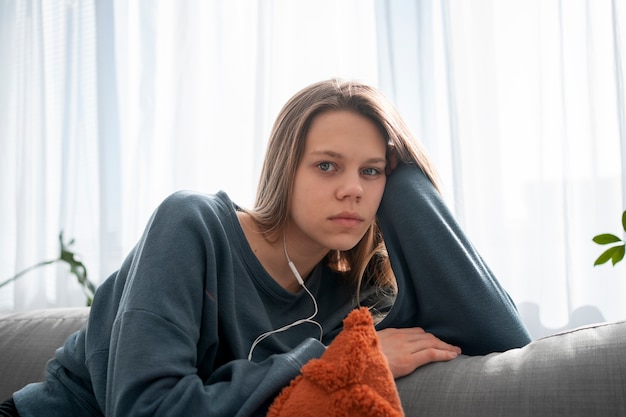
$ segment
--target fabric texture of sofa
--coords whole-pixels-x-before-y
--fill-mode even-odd
[[[450,362],[431,364],[420,368],[410,375],[395,381],[406,416],[595,416],[626,416],[626,321],[596,324],[539,339],[523,348],[477,357],[462,356]],[[28,383],[43,380],[46,362],[53,356],[56,348],[62,345],[68,335],[80,328],[88,316],[89,308],[55,308],[18,313],[0,314],[0,400],[8,399],[15,390]]]

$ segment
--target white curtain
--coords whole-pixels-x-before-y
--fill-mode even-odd
[[[0,0],[0,251],[0,281],[37,262],[57,256],[59,231],[76,240],[72,248],[83,257],[91,279],[99,283],[115,270],[138,238],[152,210],[167,194],[182,188],[211,193],[223,188],[241,205],[251,204],[269,130],[279,108],[290,95],[310,82],[335,76],[359,79],[381,87],[398,106],[439,167],[444,194],[469,236],[530,322],[541,320],[534,335],[587,321],[625,318],[626,265],[592,267],[602,248],[590,241],[596,233],[621,231],[625,128],[623,99],[626,11],[622,2],[605,0],[478,0],[470,2],[447,0],[220,0],[157,1],[99,0]],[[83,294],[64,266],[39,268],[0,290],[0,311],[84,304]]]
[[[0,6],[0,142],[0,231],[0,261],[2,281],[27,266],[57,256],[59,251],[58,234],[62,228],[79,239],[81,246],[97,266],[98,235],[94,233],[98,225],[98,180],[99,176],[98,151],[97,65],[95,44],[96,30],[93,4],[86,2],[1,1]],[[18,309],[47,305],[49,299],[65,304],[73,291],[64,287],[65,280],[55,279],[65,271],[49,266],[25,277],[0,291],[3,309],[13,306]]]
[[[606,232],[622,235],[621,214],[624,208],[624,174],[626,135],[624,95],[626,52],[626,4],[622,1],[598,0],[478,0],[470,2],[450,0],[424,0],[412,2],[388,0],[376,3],[381,35],[381,86],[396,102],[430,152],[440,172],[445,193],[461,224],[494,272],[514,298],[535,337],[594,321],[626,319],[626,264],[593,266],[595,259],[605,249],[592,242],[593,235]]]
[[[255,1],[243,0],[136,1],[114,0],[0,0],[0,127],[0,282],[33,264],[59,255],[58,233],[63,229],[66,240],[76,239],[71,249],[80,255],[92,280],[99,283],[117,268],[139,237],[154,207],[171,192],[183,188],[212,193],[224,188],[241,206],[252,204],[265,146],[274,117],[288,97],[307,84],[330,77],[356,78],[376,85],[378,76],[374,2],[358,0]],[[49,306],[85,304],[85,298],[65,264],[36,269],[0,290],[0,311],[17,311]]]

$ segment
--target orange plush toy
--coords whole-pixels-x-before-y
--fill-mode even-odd
[[[320,359],[313,359],[303,367],[300,375],[293,380],[289,386],[283,389],[268,411],[267,417],[315,417],[319,416],[338,417],[400,417],[404,415],[394,380],[379,346],[371,315],[364,307],[351,312],[344,321],[344,328],[327,349]]]

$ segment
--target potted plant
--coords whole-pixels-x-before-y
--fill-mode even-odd
[[[53,264],[59,262],[63,262],[68,264],[70,268],[70,273],[74,275],[85,293],[87,306],[91,306],[96,289],[96,286],[88,279],[87,270],[84,264],[78,260],[76,254],[69,249],[70,246],[74,244],[74,239],[70,240],[67,244],[63,241],[63,231],[59,233],[60,253],[57,258],[39,262],[21,271],[12,277],[3,282],[0,283],[0,288],[16,280],[27,273],[37,268]]]

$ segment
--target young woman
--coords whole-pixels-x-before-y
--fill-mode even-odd
[[[380,343],[394,377],[404,376],[427,362],[452,360],[460,353],[481,354],[522,346],[530,340],[511,301],[464,236],[438,195],[431,166],[395,109],[377,90],[359,83],[328,80],[306,87],[291,98],[280,112],[271,134],[254,208],[239,208],[223,191],[211,196],[181,191],[167,198],[155,211],[140,241],[119,269],[98,290],[85,328],[71,336],[49,364],[46,381],[26,386],[4,405],[23,416],[178,416],[182,415],[247,416],[264,415],[277,393],[293,379],[310,359],[318,357],[341,330],[342,321],[356,306],[368,306],[376,319]]]

